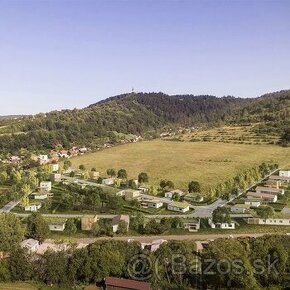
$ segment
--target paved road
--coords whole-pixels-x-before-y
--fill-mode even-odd
[[[15,201],[11,201],[5,205],[5,206],[0,209],[0,213],[3,212],[9,212],[15,208],[22,200],[26,195],[26,197],[29,196],[32,192],[32,191],[30,192],[24,196],[19,199],[20,200]]]

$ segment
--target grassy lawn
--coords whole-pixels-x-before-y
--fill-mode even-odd
[[[224,180],[234,176],[243,169],[249,168],[264,162],[275,162],[282,166],[288,166],[290,158],[290,148],[285,148],[273,145],[256,145],[234,144],[211,142],[182,142],[158,140],[153,140],[119,146],[97,152],[76,157],[71,159],[74,168],[78,168],[81,163],[89,169],[95,166],[100,173],[105,177],[107,168],[124,168],[128,171],[129,178],[136,178],[138,174],[143,171],[149,174],[151,184],[158,185],[161,179],[168,179],[173,181],[177,187],[186,188],[189,181],[196,180],[200,182],[206,188],[216,185]]]
[[[3,290],[68,290],[69,288],[59,286],[54,286],[52,287],[37,283],[32,283],[34,282],[29,283],[23,282],[17,282],[13,283],[0,283],[0,289]]]
[[[166,137],[165,139],[177,139],[185,141],[203,141],[203,140],[215,142],[235,143],[244,144],[269,144],[269,143],[273,144],[279,142],[279,134],[275,135],[270,135],[266,133],[261,133],[259,134],[255,133],[255,127],[260,124],[251,124],[243,126],[225,126],[206,129],[194,130],[193,132],[176,135],[173,137]]]

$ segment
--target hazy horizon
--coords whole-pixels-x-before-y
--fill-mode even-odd
[[[290,50],[289,23],[290,2],[285,0],[271,1],[119,1],[40,1],[0,0],[0,94],[1,100],[0,115],[32,114],[54,110],[82,108],[106,98],[131,91],[132,87],[138,92],[163,92],[170,95],[174,94],[215,95],[219,97],[230,95],[237,97],[257,97],[263,94],[283,90],[289,88],[290,60],[288,56]]]

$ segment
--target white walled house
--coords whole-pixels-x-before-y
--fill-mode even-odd
[[[170,199],[171,200],[173,196],[174,193],[172,192],[165,192],[164,195],[164,197]]]
[[[119,215],[114,217],[113,216],[112,223],[112,229],[114,233],[118,231],[118,229],[120,221],[125,221],[127,225],[127,232],[129,229],[130,218],[129,215]]]
[[[280,170],[279,172],[279,176],[282,177],[289,177],[290,179],[290,170]]]
[[[147,208],[160,208],[164,205],[163,204],[160,200],[156,199],[146,199],[141,202],[141,206]]]
[[[52,219],[48,221],[48,224],[50,231],[56,231],[63,232],[65,228],[66,222],[67,220],[66,219],[62,220],[58,219]]]
[[[39,200],[43,200],[48,198],[48,194],[46,193],[34,192],[36,193],[32,193],[32,196],[35,198],[33,199]]]
[[[184,213],[188,211],[189,211],[190,207],[189,209],[189,204],[186,202],[174,202],[176,201],[173,202],[169,204],[168,205],[167,209],[170,211],[180,212]]]
[[[248,221],[248,225],[249,224],[267,225],[290,226],[290,219],[271,218],[268,219],[256,218],[248,218],[247,223]]]
[[[231,211],[232,213],[241,214],[248,212],[248,211],[250,207],[249,205],[243,204],[238,204],[236,205],[235,205],[231,207]]]
[[[50,163],[51,171],[54,172],[58,172],[59,168],[59,164],[55,163],[51,164]]]
[[[62,178],[61,174],[59,173],[52,173],[50,177],[50,180],[54,182],[61,182]]]
[[[50,190],[51,192],[52,185],[51,181],[44,181],[40,182],[40,190],[49,192]]]
[[[234,222],[228,223],[214,223],[210,217],[208,220],[208,222],[209,224],[212,229],[235,229],[235,224]]]
[[[185,219],[183,224],[183,228],[188,230],[190,232],[197,232],[200,228],[200,220],[198,219]]]
[[[37,212],[41,207],[41,204],[31,204],[26,206],[25,207],[25,211],[33,212]]]
[[[114,178],[107,178],[102,180],[102,184],[107,185],[113,185],[115,180]]]
[[[40,163],[44,163],[48,161],[48,155],[39,155],[38,158],[40,162]]]
[[[246,199],[245,201],[245,205],[249,205],[251,207],[256,208],[260,206],[261,206],[261,202],[260,200],[256,200],[252,199],[253,200],[249,199]]]

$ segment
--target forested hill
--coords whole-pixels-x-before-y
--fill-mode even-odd
[[[161,93],[135,93],[120,95],[97,103],[83,109],[56,111],[45,114],[40,114],[6,122],[4,127],[0,120],[0,152],[14,152],[22,148],[27,148],[32,150],[52,148],[54,144],[62,144],[66,147],[77,145],[87,145],[94,147],[103,142],[112,141],[113,132],[146,136],[156,134],[165,127],[180,126],[198,126],[217,125],[227,123],[233,123],[258,122],[271,128],[276,124],[280,124],[283,128],[289,116],[289,110],[290,90],[266,95],[255,99],[246,99],[230,97],[219,98],[212,96],[177,95],[171,96]]]

